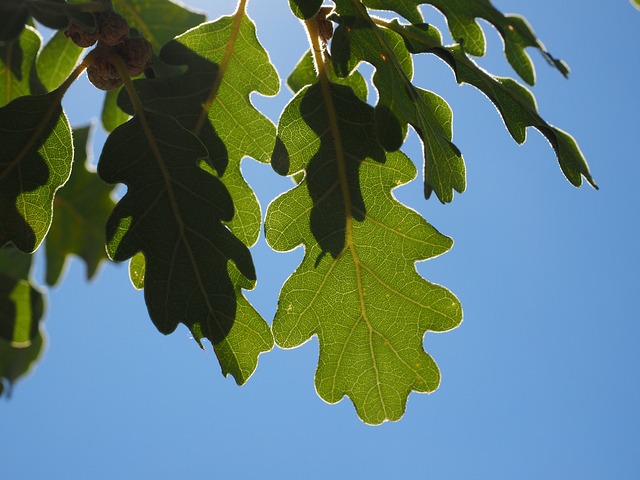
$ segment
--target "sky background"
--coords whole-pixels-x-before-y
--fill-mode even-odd
[[[427,334],[424,345],[442,369],[442,386],[432,395],[411,394],[403,420],[374,427],[361,424],[348,398],[336,405],[328,405],[315,394],[313,379],[318,353],[316,338],[296,350],[275,350],[262,356],[256,373],[243,388],[222,377],[211,347],[203,354],[183,325],[168,338],[158,333],[148,318],[142,296],[129,283],[126,265],[106,265],[93,283],[85,283],[83,263],[72,261],[62,285],[48,291],[47,351],[32,375],[16,384],[11,400],[0,399],[0,476],[7,479],[222,478],[262,478],[589,479],[640,479],[640,361],[640,306],[638,288],[640,216],[636,184],[640,168],[638,149],[640,14],[627,0],[600,1],[503,0],[494,2],[502,11],[523,14],[550,51],[568,62],[573,72],[567,81],[532,50],[539,78],[534,91],[542,117],[574,135],[586,155],[600,192],[586,186],[576,190],[563,178],[549,144],[533,129],[523,147],[513,143],[491,103],[471,86],[458,87],[449,68],[435,58],[417,57],[415,84],[444,96],[454,110],[454,141],[466,157],[469,189],[447,206],[421,199],[421,179],[394,193],[455,242],[452,252],[417,266],[423,276],[452,290],[462,301],[466,319],[458,329],[444,334]],[[302,27],[288,12],[287,1],[249,1],[249,11],[283,81],[307,47]],[[283,255],[271,251],[262,238],[253,250],[259,281],[249,298],[269,322],[274,315],[279,287],[302,259],[302,249]],[[97,122],[101,103],[84,76],[68,95],[65,108],[74,126],[96,117],[94,145],[98,153],[105,136]],[[246,158],[242,170],[259,195],[262,207],[292,184],[265,166]],[[495,75],[514,76],[502,54],[500,36],[485,23],[489,55],[478,62]],[[276,98],[253,98],[257,106],[274,121],[291,95],[284,85]],[[189,4],[207,11],[210,20],[234,12],[235,1],[190,0]],[[421,166],[421,150],[414,134],[404,150]],[[447,33],[440,13],[423,7],[426,18]]]

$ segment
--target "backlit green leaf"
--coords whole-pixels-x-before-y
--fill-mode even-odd
[[[54,219],[46,241],[46,283],[54,286],[58,281],[68,255],[75,254],[85,261],[87,269],[87,278],[91,279],[96,272],[100,263],[107,258],[104,243],[104,230],[107,218],[116,203],[111,197],[112,188],[99,179],[94,169],[87,165],[87,157],[89,126],[73,130],[75,159],[71,175],[68,182],[58,192],[54,201]]]
[[[276,199],[269,207],[265,225],[267,242],[276,250],[287,251],[304,244],[304,261],[282,287],[273,328],[276,343],[285,349],[304,344],[313,334],[319,338],[320,356],[314,383],[319,395],[332,404],[347,395],[352,400],[359,415],[365,422],[374,424],[401,418],[410,391],[431,392],[438,387],[440,376],[437,365],[422,347],[425,331],[446,331],[461,323],[462,312],[458,300],[447,290],[424,280],[416,271],[415,263],[444,253],[451,247],[452,241],[438,232],[416,213],[394,200],[390,190],[413,179],[416,173],[413,163],[401,152],[387,153],[376,140],[373,109],[359,99],[350,88],[328,83],[323,86],[317,84],[300,91],[284,110],[278,126],[278,141],[273,157],[280,171],[292,174],[304,169],[306,177],[297,187]]]
[[[269,327],[250,305],[241,292],[235,268],[250,286],[255,280],[255,271],[249,251],[222,223],[233,218],[233,203],[227,190],[217,178],[199,167],[209,153],[200,141],[170,117],[146,111],[117,128],[108,138],[101,155],[98,170],[101,177],[109,183],[125,183],[129,190],[116,206],[107,223],[107,245],[109,257],[116,261],[124,261],[140,252],[145,256],[144,289],[145,299],[150,316],[159,331],[166,334],[173,332],[180,323],[187,324],[198,344],[203,337],[211,340],[225,375],[230,372],[238,383],[244,383],[254,370],[260,353],[272,348],[273,341]]]
[[[57,90],[46,95],[19,97],[0,109],[0,244],[10,241],[21,250],[28,253],[33,252],[43,240],[51,225],[53,200],[56,190],[65,183],[70,174],[73,157],[73,145],[70,128],[60,104],[62,92]]]
[[[39,79],[48,92],[54,89],[61,85],[64,80],[70,75],[84,49],[80,47],[64,35],[64,31],[57,31],[45,45],[38,56],[37,63],[37,70],[39,74]]]

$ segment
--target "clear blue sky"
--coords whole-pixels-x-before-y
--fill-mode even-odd
[[[425,346],[441,367],[443,384],[432,396],[411,394],[404,419],[373,428],[360,423],[348,399],[330,407],[316,396],[313,379],[318,352],[316,339],[293,351],[276,350],[261,357],[258,371],[242,389],[221,376],[211,348],[203,354],[183,327],[167,338],[159,334],[148,319],[141,294],[130,287],[125,265],[105,267],[92,285],[84,282],[84,265],[72,261],[63,286],[49,291],[47,354],[32,375],[16,385],[11,401],[0,401],[0,477],[8,479],[250,478],[307,479],[347,478],[510,479],[640,479],[640,368],[639,258],[640,213],[636,192],[640,166],[638,155],[640,13],[625,0],[615,2],[502,0],[495,3],[501,10],[525,15],[550,51],[568,62],[573,72],[566,81],[534,51],[539,81],[534,89],[543,118],[575,135],[602,190],[574,189],[562,176],[550,147],[534,129],[523,147],[513,143],[491,103],[471,87],[457,87],[449,69],[433,57],[417,59],[416,83],[445,97],[454,109],[454,139],[467,158],[469,188],[450,205],[421,201],[419,180],[395,193],[456,242],[452,252],[417,267],[427,279],[445,285],[461,298],[466,321],[454,332],[426,335]],[[306,48],[302,27],[289,15],[286,2],[249,1],[249,11],[283,80]],[[278,288],[301,259],[301,250],[285,255],[270,252],[262,237],[254,252],[260,282],[249,298],[269,321],[274,314]],[[264,206],[291,183],[248,158],[242,167]],[[100,107],[83,78],[66,107],[73,125],[98,116]],[[495,74],[513,76],[503,57],[498,34],[486,25],[490,55],[480,63]],[[188,3],[208,11],[210,20],[234,10],[235,1],[192,1]],[[290,95],[285,86],[277,99],[255,98],[256,104],[274,120]],[[444,30],[440,15],[425,7],[426,17]],[[406,151],[419,162],[421,154],[414,137]],[[98,126],[95,147],[105,138]]]

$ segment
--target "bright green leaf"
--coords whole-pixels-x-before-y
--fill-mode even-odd
[[[0,243],[11,241],[21,250],[28,253],[33,252],[40,244],[49,230],[52,219],[53,198],[57,189],[65,183],[70,174],[73,157],[73,145],[70,128],[60,104],[62,92],[57,90],[46,95],[19,97],[0,109]]]
[[[12,100],[18,97],[31,94],[31,88],[32,72],[37,54],[41,44],[41,38],[38,32],[34,29],[27,26],[22,32],[18,39],[0,45],[0,106],[4,106]]]
[[[413,163],[401,152],[387,153],[376,140],[373,109],[356,97],[350,88],[328,83],[325,89],[316,84],[300,91],[284,110],[278,126],[278,141],[273,161],[289,174],[305,169],[306,177],[297,187],[276,199],[269,207],[265,226],[267,242],[276,250],[288,251],[304,243],[305,255],[303,262],[282,288],[273,327],[276,343],[284,348],[296,347],[317,334],[320,346],[320,356],[315,378],[316,389],[321,397],[332,404],[346,395],[351,398],[359,415],[365,422],[375,424],[402,417],[410,390],[432,392],[440,382],[438,367],[422,346],[425,331],[447,331],[460,324],[462,313],[458,300],[447,290],[424,280],[416,271],[415,263],[444,253],[451,247],[452,241],[438,232],[416,213],[396,201],[390,190],[413,179],[416,173]]]
[[[41,82],[48,92],[61,85],[64,80],[71,74],[81,54],[84,50],[64,35],[64,31],[57,31],[46,44],[38,56],[37,63],[37,69]]]
[[[201,338],[208,338],[213,344],[224,373],[231,373],[238,383],[244,383],[255,369],[258,355],[272,347],[273,341],[269,327],[243,296],[236,280],[228,273],[236,268],[246,280],[255,281],[255,270],[249,251],[222,223],[233,217],[233,203],[224,185],[214,176],[204,171],[199,165],[209,154],[200,141],[170,117],[147,111],[119,127],[110,135],[103,149],[98,168],[100,176],[110,183],[125,183],[129,190],[116,206],[107,223],[107,245],[109,256],[116,261],[123,261],[141,252],[145,259],[144,288],[145,299],[150,316],[159,331],[166,334],[173,332],[180,322],[187,325],[199,344]],[[243,331],[252,335],[237,335]]]
[[[75,159],[70,179],[58,192],[54,201],[54,219],[46,241],[46,283],[54,286],[58,281],[68,255],[75,254],[85,261],[87,269],[87,278],[91,279],[96,272],[100,263],[107,258],[104,243],[104,230],[107,218],[116,203],[111,197],[112,188],[99,179],[94,169],[88,166],[87,154],[89,134],[89,126],[73,130]]]

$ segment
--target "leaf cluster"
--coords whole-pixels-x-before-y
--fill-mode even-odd
[[[46,284],[57,285],[69,255],[79,256],[87,265],[87,278],[93,278],[103,260],[128,261],[133,287],[143,290],[150,318],[160,332],[170,335],[182,322],[202,348],[205,338],[212,344],[224,375],[231,374],[239,385],[247,381],[256,368],[259,355],[274,347],[293,348],[316,336],[321,346],[315,380],[318,395],[332,404],[348,395],[362,421],[374,424],[402,417],[410,391],[433,392],[441,382],[439,368],[424,348],[425,333],[451,330],[462,322],[462,307],[452,292],[419,276],[415,264],[447,252],[454,243],[413,210],[397,201],[391,191],[417,177],[416,165],[401,150],[411,128],[423,145],[422,172],[425,195],[447,203],[466,188],[465,162],[453,139],[452,111],[444,98],[414,82],[414,55],[435,55],[450,67],[457,82],[473,85],[494,103],[514,141],[524,143],[528,126],[537,129],[549,140],[563,173],[575,187],[585,180],[595,187],[586,162],[573,137],[541,118],[531,91],[516,79],[493,76],[472,59],[485,54],[485,37],[477,19],[488,21],[503,36],[505,57],[523,82],[533,86],[536,72],[526,49],[535,49],[565,77],[570,72],[566,64],[549,53],[523,17],[501,14],[488,0],[289,0],[291,10],[307,31],[309,43],[286,83],[294,94],[275,125],[252,104],[251,95],[273,96],[279,92],[280,79],[241,0],[232,14],[209,22],[200,14],[168,0],[96,0],[87,2],[58,0],[10,0],[0,6],[0,262],[0,374],[5,389],[28,370],[42,348],[43,294],[30,275],[31,254],[45,244]],[[114,47],[108,60],[125,85],[105,93],[101,125],[109,134],[95,169],[87,152],[90,127],[71,128],[61,105],[69,86],[99,61],[99,48],[86,52],[63,34],[71,22],[90,33],[96,32],[95,13],[115,11],[153,47],[152,65],[136,78],[130,78],[126,62]],[[254,288],[258,277],[250,252],[263,227],[270,247],[285,252],[304,245],[305,257],[282,287],[275,317],[270,325],[248,302],[243,291]],[[294,187],[272,201],[264,216],[254,191],[241,174],[240,163],[246,157],[271,165],[277,174],[293,177]],[[439,30],[425,21],[419,6],[431,4],[446,17],[453,43],[446,45]],[[33,20],[55,31],[45,46]],[[365,62],[375,71],[369,83],[360,72]],[[114,187],[126,184],[126,194],[117,197]],[[376,102],[368,102],[371,87],[378,93]]]

